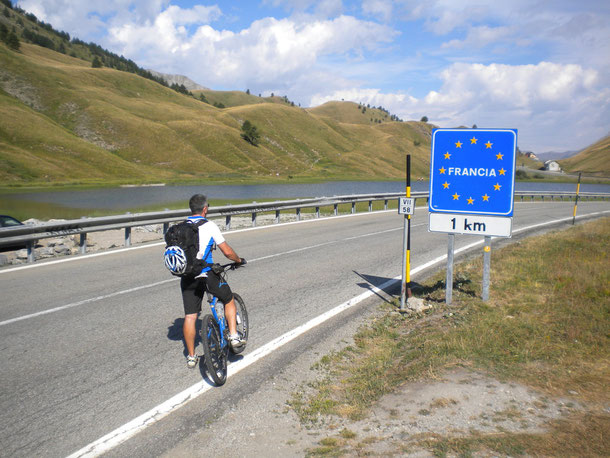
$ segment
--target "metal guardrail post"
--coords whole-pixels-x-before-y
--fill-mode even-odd
[[[226,230],[230,230],[231,228],[231,215],[226,215],[225,224]]]
[[[369,202],[369,212],[372,212],[372,206],[373,202],[371,199]]]
[[[81,233],[80,236],[79,246],[79,250],[80,254],[84,254],[86,253],[87,239],[87,233]]]
[[[355,204],[354,200],[351,204],[351,213],[354,214],[355,212]]]
[[[388,199],[385,199],[384,202],[384,210],[387,210],[388,208]]]
[[[169,222],[165,222],[164,224],[163,222],[163,234],[167,233],[167,232],[169,228]]]
[[[320,218],[320,207],[318,206],[316,206],[315,209],[316,218]]]
[[[301,221],[301,209],[299,206],[296,210],[296,217],[297,221]]]
[[[338,214],[338,204],[334,204],[334,216],[337,216]]]
[[[27,262],[32,264],[35,260],[35,252],[34,247],[35,241],[31,241],[26,243],[27,255]]]
[[[279,224],[280,220],[280,210],[276,210],[275,213],[275,224]]]
[[[252,227],[256,227],[257,212],[256,214],[256,212],[252,212]]]
[[[131,245],[131,227],[127,227],[125,228],[125,232],[124,243],[125,247],[130,247]]]

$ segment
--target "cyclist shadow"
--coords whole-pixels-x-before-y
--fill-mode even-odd
[[[174,322],[168,329],[168,333],[167,335],[168,339],[175,341],[182,341],[184,346],[183,352],[185,357],[188,355],[188,352],[184,338],[183,332],[184,318],[177,318]],[[195,347],[197,347],[201,342],[201,337],[200,333],[201,329],[201,321],[199,318],[196,322]]]

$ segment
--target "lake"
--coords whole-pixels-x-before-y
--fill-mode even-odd
[[[215,200],[240,200],[248,202],[266,200],[282,200],[311,197],[330,197],[340,195],[402,192],[405,190],[405,181],[381,182],[361,182],[347,181],[299,184],[243,185],[222,185],[154,186],[108,188],[75,190],[49,190],[32,192],[0,193],[0,213],[14,215],[21,219],[34,218],[42,219],[55,218],[77,218],[81,216],[96,216],[102,214],[118,214],[128,212],[151,211],[166,208],[187,208],[190,196],[196,193],[207,194],[212,206]],[[575,191],[576,183],[542,182],[516,182],[516,189],[520,191]],[[610,185],[596,184],[581,184],[581,192],[610,192]],[[427,191],[429,186],[427,181],[412,182],[412,192]]]

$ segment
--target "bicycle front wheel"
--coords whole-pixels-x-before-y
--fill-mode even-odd
[[[222,348],[220,332],[218,325],[212,315],[207,314],[203,319],[202,338],[204,354],[204,359],[207,370],[209,374],[215,383],[220,386],[226,382],[227,374],[227,346]]]
[[[233,295],[236,308],[236,322],[237,332],[241,335],[243,340],[247,342],[249,331],[249,325],[247,309],[243,300],[239,295],[234,293]],[[231,352],[234,354],[240,354],[245,350],[246,344],[245,342],[244,344],[236,348],[230,347]]]

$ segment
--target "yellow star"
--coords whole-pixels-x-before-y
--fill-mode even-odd
[[[489,196],[486,194],[482,196],[483,200],[485,201],[489,201]]]
[[[502,160],[503,159],[503,155],[502,153],[498,153],[496,156],[498,160]]]
[[[472,205],[474,201],[474,198],[473,200],[470,196],[467,200],[469,202],[467,203]]]
[[[443,183],[443,185],[444,189],[448,189],[450,184],[447,182]]]
[[[445,174],[446,170],[443,166],[441,169],[439,169],[440,174]]]
[[[476,144],[478,139],[477,139],[473,136],[474,137],[470,139],[471,143],[472,144]]]
[[[461,148],[462,144],[462,143],[458,141],[458,142],[455,143],[456,147],[457,148]]]
[[[459,200],[459,196],[460,197],[456,192],[452,197],[453,197],[453,200]]]
[[[447,152],[446,152],[444,156],[445,159],[450,159],[451,154]]]
[[[505,175],[506,171],[506,170],[502,168],[502,169],[499,170],[499,174],[501,175]]]
[[[489,142],[485,143],[486,149],[490,149],[491,148],[493,144],[492,143],[488,141]]]
[[[495,186],[494,184],[494,189],[496,190],[500,190],[501,186],[498,182]]]

